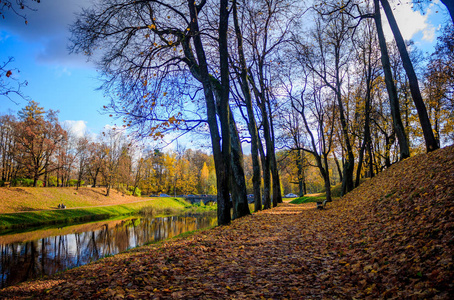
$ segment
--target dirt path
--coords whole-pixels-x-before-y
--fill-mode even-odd
[[[266,298],[280,296],[298,295],[292,290],[296,287],[288,283],[289,275],[296,276],[290,280],[300,284],[305,282],[305,275],[302,269],[304,262],[301,258],[312,254],[302,244],[300,233],[302,224],[301,215],[303,211],[311,214],[320,213],[314,209],[315,205],[311,203],[307,205],[299,205],[283,204],[277,208],[234,221],[232,225],[219,227],[199,233],[185,239],[171,240],[158,245],[153,245],[136,249],[126,254],[121,254],[65,273],[52,279],[38,281],[9,288],[2,294],[13,299],[37,294],[42,299],[67,298],[108,298],[125,296],[143,298],[158,297],[183,299],[198,298],[230,298],[234,297],[244,298],[264,296]],[[322,271],[321,260],[318,266],[312,265],[310,269]],[[316,295],[317,285],[311,284],[310,290]],[[257,289],[255,285],[260,285],[264,289]],[[51,288],[49,292],[44,291]]]

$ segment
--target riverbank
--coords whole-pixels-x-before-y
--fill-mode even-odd
[[[109,196],[105,196],[107,189],[99,187],[95,188],[87,187],[82,187],[78,189],[74,187],[51,187],[47,188],[41,187],[11,187],[13,188],[0,187],[0,214],[13,213],[30,211],[47,210],[57,209],[59,204],[63,203],[68,208],[80,208],[113,205],[127,204],[139,201],[150,199],[130,196],[112,189]]]
[[[156,216],[182,213],[186,211],[204,211],[213,210],[215,207],[192,205],[182,199],[169,197],[144,198],[128,196],[113,190],[109,197],[104,196],[105,189],[99,188],[65,188],[22,188],[0,188],[0,230],[21,228],[37,226],[101,220],[119,216],[136,214],[143,212]],[[68,209],[57,209],[59,203],[64,203]]]

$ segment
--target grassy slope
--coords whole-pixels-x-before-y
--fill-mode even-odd
[[[195,298],[200,297],[224,299],[240,298],[257,299],[261,298],[392,299],[454,299],[454,261],[454,147],[450,146],[426,155],[418,155],[397,164],[372,179],[365,182],[346,196],[329,204],[326,210],[316,210],[313,203],[297,205],[287,204],[235,220],[231,225],[218,227],[177,240],[168,241],[158,245],[143,247],[79,268],[68,271],[49,279],[26,283],[0,291],[0,296],[9,297],[37,296],[44,299],[80,297],[112,298],[126,293],[144,298]]]
[[[190,208],[191,205],[184,201],[176,198],[141,198],[124,195],[116,191],[112,190],[109,197],[104,196],[104,189],[98,188],[94,189],[90,188],[82,188],[78,190],[74,188],[0,188],[0,229],[15,228],[60,223],[69,223],[77,221],[97,220],[104,219],[116,216],[133,214],[137,213],[146,207],[152,207],[155,215],[166,214],[166,210],[170,210],[174,213]],[[55,209],[59,203],[64,203],[69,209],[61,210]]]
[[[64,203],[68,208],[123,204],[139,201],[143,199],[122,194],[112,189],[109,197],[105,197],[105,188],[79,188],[79,191],[74,188],[58,188],[54,187],[48,188],[17,187],[11,188],[2,188],[0,190],[0,213],[12,213],[16,212],[40,210],[56,209],[59,203]]]

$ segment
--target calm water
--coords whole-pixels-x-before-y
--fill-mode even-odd
[[[0,288],[45,275],[50,275],[60,271],[89,263],[105,256],[115,254],[140,245],[169,238],[185,232],[208,227],[216,224],[216,212],[197,214],[159,218],[148,218],[144,217],[84,224],[59,228],[44,229],[35,231],[0,236]]]

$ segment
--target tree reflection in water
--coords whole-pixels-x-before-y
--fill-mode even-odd
[[[206,213],[160,218],[135,218],[118,221],[111,225],[107,222],[100,222],[97,230],[79,232],[78,228],[85,225],[80,225],[74,228],[70,234],[43,237],[37,240],[0,244],[0,288],[45,275],[50,275],[63,270],[86,264],[107,255],[112,255],[140,245],[169,238],[182,233],[212,226],[216,224],[216,213]],[[14,236],[8,234],[7,238],[14,240]]]

